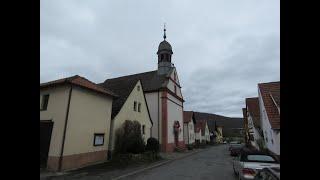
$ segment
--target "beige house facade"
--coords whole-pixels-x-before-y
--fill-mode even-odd
[[[119,99],[115,99],[113,108],[112,112],[111,131],[109,149],[114,152],[115,145],[116,135],[115,136],[117,130],[122,127],[122,126],[126,120],[133,121],[138,121],[141,126],[141,133],[145,143],[147,143],[147,139],[151,137],[152,120],[151,119],[146,100],[143,90],[143,87],[140,80],[131,82],[125,81],[107,81],[101,86],[106,87],[114,92],[121,97]],[[128,89],[124,91],[124,89]]]
[[[222,130],[223,132],[223,127],[219,126],[216,126],[216,130],[214,131],[216,138],[215,136],[216,140],[216,143],[223,143],[223,134]]]
[[[82,167],[92,163],[103,161],[107,159],[111,117],[111,113],[113,98],[117,96],[112,92],[101,88],[82,77],[77,76],[72,77],[46,83],[40,84],[40,163],[42,156],[47,169],[55,171],[72,169]],[[52,126],[48,130],[44,127]]]

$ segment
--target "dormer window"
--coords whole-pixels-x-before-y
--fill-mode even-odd
[[[140,86],[137,86],[137,90],[140,91]]]

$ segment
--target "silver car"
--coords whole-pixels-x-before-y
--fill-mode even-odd
[[[256,151],[241,151],[241,153],[234,159],[233,164],[233,169],[235,174],[239,176],[239,180],[243,180],[254,179],[254,178],[258,171],[264,168],[269,167],[273,167],[280,168],[280,163],[277,158],[271,155],[264,153]]]
[[[280,180],[280,168],[276,168],[275,167],[271,168],[264,168],[258,172],[254,179],[255,180]]]

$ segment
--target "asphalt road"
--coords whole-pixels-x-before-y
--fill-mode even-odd
[[[229,154],[228,145],[220,145],[218,146],[210,147],[209,149],[204,151],[179,160],[174,161],[170,163],[153,169],[147,170],[138,174],[124,178],[122,179],[147,180],[182,180],[187,179],[212,180],[234,180],[238,178],[233,174],[232,163],[232,158]]]

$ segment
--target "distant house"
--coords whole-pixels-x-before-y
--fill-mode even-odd
[[[251,145],[258,149],[259,149],[258,141],[263,137],[260,120],[260,116],[259,99],[258,97],[254,97],[252,98],[246,98],[246,117],[248,122],[249,136],[249,141]]]
[[[206,120],[204,120],[196,119],[196,127],[195,125],[196,129],[195,128],[196,136],[196,140],[197,142],[206,143],[210,141],[210,135],[208,126]]]
[[[245,144],[249,145],[250,144],[249,139],[249,132],[248,125],[247,112],[246,108],[242,108],[243,116],[243,124],[244,132]]]
[[[210,134],[208,126],[207,121],[205,121],[205,126],[203,134],[202,133],[203,138],[206,142],[206,143],[210,142]]]
[[[195,143],[198,144],[202,142],[202,133],[201,130],[202,132],[201,128],[201,124],[199,123],[197,123],[195,127]]]
[[[221,127],[224,127],[222,128],[223,132],[223,137],[242,137],[241,130],[242,132],[243,122],[243,118],[232,117],[228,117],[214,114],[208,113],[198,112],[194,112],[194,114],[196,121],[199,119],[205,119],[206,121],[210,132],[214,132],[215,130],[215,124],[216,124]]]
[[[112,106],[113,100],[117,95],[111,91],[98,86],[98,85],[80,76],[74,76],[40,84],[40,165],[52,171],[72,169],[82,167],[95,162],[107,160],[109,138]]]
[[[218,125],[217,124],[214,132],[216,137],[215,140],[216,143],[223,143],[223,127]]]
[[[261,125],[263,132],[263,134],[267,148],[272,152],[278,155],[280,155],[280,81],[276,82],[262,83],[258,84],[259,103],[260,111]]]
[[[115,149],[116,131],[123,125],[126,120],[133,121],[138,121],[141,125],[141,132],[146,144],[148,138],[151,137],[152,120],[151,119],[145,96],[144,91],[142,84],[140,80],[130,79],[132,80],[126,79],[118,79],[116,80],[108,80],[99,85],[104,88],[109,89],[117,94],[119,97],[115,99],[112,107],[111,122],[111,130],[109,148],[112,153]]]
[[[184,135],[184,140],[185,144],[191,145],[195,143],[195,131],[194,127],[196,123],[195,120],[194,115],[192,111],[184,111],[183,117],[184,119],[183,131]]]

